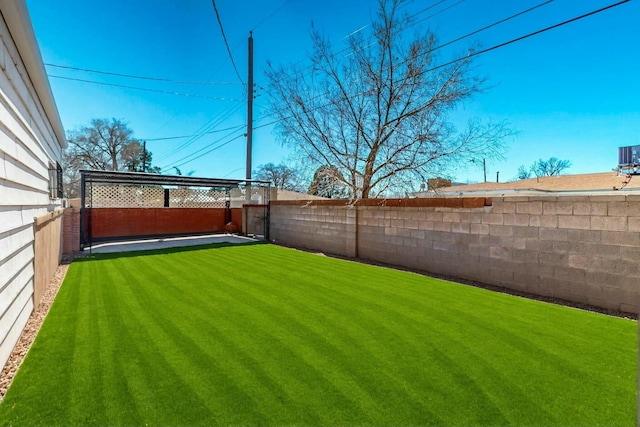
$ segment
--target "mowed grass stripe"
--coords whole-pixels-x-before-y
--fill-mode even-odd
[[[407,311],[407,304],[401,304],[400,309],[389,313],[390,314],[387,319],[387,322],[394,323],[394,330],[406,332],[405,344],[411,345],[410,341],[419,338],[428,338],[426,337],[421,337],[421,333],[426,330],[416,326],[417,324],[415,318],[409,317],[407,322],[403,324],[396,322],[397,319],[402,319],[405,315]],[[374,307],[369,307],[370,313],[379,314],[379,309],[388,309],[389,307],[388,298],[382,298],[374,302]],[[452,366],[452,360],[446,357],[441,359],[443,360],[443,367]],[[364,300],[355,302],[355,306],[362,307],[366,304]],[[476,393],[482,394],[482,390],[477,387]],[[473,383],[465,384],[470,387],[475,386]],[[480,329],[474,332],[480,333],[484,331]],[[448,378],[445,380],[450,381],[455,378]],[[380,300],[387,302],[385,303],[379,303]],[[495,422],[496,418],[492,417],[493,421]],[[437,332],[437,330],[433,330],[430,332]],[[379,294],[376,298],[380,298]],[[466,377],[462,379],[466,381]]]
[[[246,346],[238,345],[227,338],[228,330],[235,327],[234,323],[226,324],[227,317],[219,317],[215,322],[211,322],[211,316],[219,307],[204,307],[200,309],[193,307],[193,303],[198,301],[193,299],[184,306],[184,315],[195,325],[204,325],[210,327],[210,332],[218,329],[223,330],[227,330],[226,334],[219,334],[211,339],[211,337],[205,337],[207,343],[216,342],[216,350],[222,352],[222,361],[228,365],[230,360],[232,365],[237,365],[242,358],[237,357],[243,352],[247,352]],[[257,369],[261,369],[261,365],[250,360],[249,366],[236,366],[243,369],[236,369],[235,372],[246,374],[252,366]],[[262,397],[268,396],[275,391],[274,390],[257,390],[256,396],[264,400],[269,400]],[[231,336],[243,337],[245,335],[251,335],[252,330],[251,326],[259,327],[259,325],[251,325],[246,331],[236,334],[231,334]],[[232,384],[239,382],[251,384],[254,380],[253,378],[249,381],[245,381],[241,378],[235,378],[235,381],[227,381],[227,383]],[[236,402],[245,402],[248,396],[237,396],[236,398],[230,399]],[[230,368],[222,364],[220,368],[219,372],[223,372]],[[219,294],[215,296],[218,301],[223,294]],[[229,353],[229,348],[234,349],[233,353]],[[271,406],[265,405],[265,410]],[[216,360],[220,357],[214,355]],[[266,376],[262,376],[263,381]],[[251,388],[246,389],[251,392]]]
[[[0,409],[0,422],[15,425],[541,425],[636,425],[637,326],[634,322],[518,298],[399,271],[317,256],[270,245],[224,246],[101,256],[74,264],[33,347]]]
[[[184,316],[194,325],[201,325],[208,329],[208,334],[204,336],[207,345],[215,344],[212,349],[218,354],[213,354],[214,360],[220,359],[223,364],[218,367],[220,372],[232,371],[240,373],[245,377],[250,375],[254,378],[236,378],[227,382],[234,384],[235,382],[248,383],[253,386],[245,389],[249,392],[254,392],[262,401],[266,401],[265,409],[276,402],[270,401],[272,395],[283,397],[282,390],[274,390],[274,384],[269,375],[265,375],[261,364],[254,354],[252,347],[258,347],[258,343],[254,342],[261,337],[252,333],[263,325],[255,324],[248,324],[237,321],[238,315],[242,316],[245,310],[252,307],[244,307],[240,304],[240,310],[230,309],[231,316],[218,316],[224,306],[235,307],[239,306],[225,291],[226,285],[221,283],[212,298],[207,299],[203,298],[199,305],[192,295],[188,295],[186,300],[179,295],[175,295],[177,301],[185,303],[179,310],[184,311]],[[176,267],[177,272],[184,270],[180,275],[187,274],[194,267],[188,262]],[[266,388],[254,390],[256,380]],[[247,400],[246,396],[241,396],[235,401],[242,402]],[[225,271],[220,271],[218,275],[222,281]],[[216,321],[212,322],[213,317]]]
[[[224,406],[230,404],[243,405],[238,409],[238,413],[257,411],[253,416],[259,416],[260,406],[267,399],[255,400],[253,395],[259,397],[268,395],[269,390],[254,390],[256,378],[254,377],[247,379],[245,374],[249,372],[242,364],[241,353],[244,349],[226,338],[227,333],[220,333],[220,330],[228,330],[230,325],[225,324],[225,319],[221,317],[214,325],[211,318],[215,318],[219,307],[209,307],[205,298],[202,307],[193,304],[198,302],[194,299],[185,301],[184,307],[176,307],[176,313],[180,313],[188,323],[190,327],[203,327],[203,332],[192,337],[185,331],[179,330],[180,325],[170,324],[166,325],[174,330],[173,336],[180,338],[173,343],[177,348],[195,349],[203,358],[193,358],[196,363],[203,360],[213,361],[217,366],[201,366],[204,370],[213,369],[220,378],[215,378],[222,386],[229,387],[221,395],[231,402],[223,402]],[[151,311],[158,322],[162,322],[164,315],[157,311]],[[243,375],[230,378],[226,376],[226,372],[235,372]],[[176,294],[176,300],[180,301],[180,296]],[[254,387],[248,388],[242,386],[251,385]],[[264,404],[266,410],[269,404]]]
[[[153,270],[147,270],[143,264],[139,267],[145,272],[141,283],[137,272],[127,268],[126,264],[119,261],[114,265],[125,283],[140,283],[141,286],[133,286],[122,288],[123,292],[118,299],[130,302],[128,306],[123,305],[114,309],[120,311],[118,318],[126,320],[126,328],[130,335],[127,341],[134,343],[135,355],[132,359],[135,363],[131,367],[137,374],[131,375],[129,388],[133,390],[134,401],[149,402],[153,404],[141,405],[139,411],[143,420],[160,418],[165,423],[180,423],[179,414],[164,413],[162,405],[171,404],[175,396],[181,396],[183,403],[193,408],[189,414],[190,418],[181,421],[197,420],[203,417],[210,417],[211,413],[205,404],[209,401],[200,397],[189,380],[189,372],[193,371],[191,364],[193,355],[198,355],[198,349],[191,340],[188,344],[192,350],[188,353],[184,351],[182,331],[174,327],[173,316],[179,314],[162,304],[158,305],[149,293],[147,282],[152,276]],[[165,290],[156,287],[156,292]],[[170,292],[167,297],[172,298]],[[156,317],[157,311],[161,315]]]
[[[306,325],[298,321],[297,319],[303,319],[306,317],[311,320],[309,311],[300,311],[298,308],[298,312],[291,316],[287,316],[287,312],[283,313],[284,317],[278,315],[278,311],[280,311],[284,308],[289,310],[293,307],[298,307],[298,301],[294,304],[290,304],[282,305],[283,301],[278,301],[281,306],[279,307],[272,307],[270,301],[257,299],[255,299],[260,297],[254,297],[254,294],[262,294],[253,291],[249,294],[244,293],[243,297],[252,299],[247,306],[248,310],[252,307],[265,307],[266,311],[264,314],[269,317],[281,317],[275,325],[267,325],[265,329],[272,331],[280,325],[285,324],[292,321],[296,323],[297,329],[303,332],[305,340],[312,343],[310,348],[306,348],[303,343],[297,343],[297,348],[300,348],[305,351],[313,350],[319,346],[321,351],[317,354],[310,354],[311,360],[316,361],[316,364],[323,361],[324,354],[328,354],[332,355],[333,359],[330,363],[334,366],[350,366],[345,360],[339,360],[340,352],[334,345],[333,348],[322,348],[332,341],[326,340],[321,334],[315,333],[312,329],[308,329]],[[376,408],[371,407],[367,408],[363,408],[368,413],[374,413],[377,411],[387,412],[385,408]],[[368,396],[358,392],[361,396],[360,401],[365,402],[374,401]],[[243,290],[237,287],[234,288],[232,293],[236,295],[243,294]],[[321,319],[321,323],[312,323],[312,325],[323,325],[325,319]],[[349,400],[349,396],[339,396],[343,400]],[[337,381],[346,374],[342,373],[337,377]],[[325,308],[325,309],[332,306],[329,304],[322,304]],[[326,371],[324,364],[321,364],[320,369]],[[396,405],[402,405],[404,399],[400,400]],[[292,296],[292,293],[285,295],[284,298]],[[313,368],[313,366],[304,366],[305,369]],[[357,344],[358,340],[351,340],[352,342]],[[300,357],[306,357],[306,354],[302,353]],[[389,377],[389,381],[393,382],[393,378]],[[318,340],[312,341],[314,338],[321,338]],[[307,298],[307,300],[313,300],[314,298]],[[352,304],[355,302],[351,301],[349,302]],[[361,366],[358,363],[356,367]],[[322,380],[322,376],[321,378],[315,380]],[[366,357],[371,355],[370,352]],[[327,332],[331,333],[331,329]],[[423,407],[421,411],[425,411]],[[314,337],[314,334],[319,336]],[[284,331],[285,334],[289,332]],[[337,402],[339,405],[341,402]]]
[[[225,281],[225,272],[221,271],[221,278],[223,285],[220,289],[236,305],[242,307],[242,312],[251,314],[252,318],[261,319],[254,321],[250,320],[246,328],[233,336],[240,337],[247,335],[251,338],[253,342],[243,344],[260,348],[254,340],[265,339],[264,346],[281,344],[279,351],[271,366],[283,368],[279,374],[280,378],[291,380],[291,370],[295,366],[288,366],[282,362],[293,357],[302,358],[305,362],[310,358],[315,364],[304,363],[300,368],[300,372],[304,374],[306,380],[298,385],[298,387],[317,387],[326,377],[321,373],[313,378],[309,378],[316,369],[316,363],[324,357],[322,353],[317,351],[318,342],[313,342],[313,333],[294,317],[286,318],[285,321],[294,322],[297,329],[301,331],[301,337],[291,336],[289,330],[283,326],[282,317],[279,312],[281,308],[275,307],[269,302],[246,292],[246,285],[234,287],[230,280]],[[290,354],[290,347],[301,349],[303,351],[295,355]],[[340,396],[340,400],[349,400],[351,396]],[[368,402],[367,396],[363,396],[362,402]],[[305,341],[311,341],[313,345],[307,345]],[[342,376],[338,376],[335,380],[340,381]],[[253,332],[259,332],[256,336]]]
[[[476,332],[480,333],[487,330],[492,330],[492,327],[487,328],[479,322],[479,319],[475,317],[467,310],[464,317],[467,318],[471,316],[472,322],[467,322],[468,324],[470,323],[472,328],[474,327],[478,327],[478,331],[470,331],[468,330],[464,332],[466,333],[472,332],[472,335],[478,336]],[[525,343],[524,347],[529,350],[535,350],[538,348],[534,345],[527,345],[526,341],[519,340],[521,341],[515,344],[521,346]],[[514,334],[506,333],[506,341],[513,341],[514,339],[518,340],[518,336]],[[566,364],[567,360],[553,360],[550,362],[558,362],[563,363],[564,369],[572,366]],[[401,318],[406,310],[406,306],[402,306],[399,313],[395,313]],[[583,373],[578,370],[573,372],[573,373],[577,378],[581,378]],[[469,348],[462,347],[466,354],[472,354],[475,352],[465,352]],[[448,306],[447,310],[455,310],[456,307]],[[495,336],[491,337],[487,336],[488,337],[481,337],[481,339],[488,338],[495,338]],[[385,298],[382,299],[387,302],[387,306],[389,300]],[[447,361],[447,364],[451,364],[451,361]],[[459,316],[453,318],[456,319],[460,318]],[[508,409],[512,406],[510,404],[507,409]],[[554,366],[552,363],[550,366]],[[448,337],[451,339],[451,336]],[[467,328],[469,327],[467,324]]]

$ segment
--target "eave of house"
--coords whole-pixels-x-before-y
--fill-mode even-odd
[[[26,69],[29,77],[47,117],[52,127],[59,144],[63,148],[67,148],[67,143],[64,130],[52,92],[44,65],[26,5],[25,0],[0,0],[0,8],[18,51]]]

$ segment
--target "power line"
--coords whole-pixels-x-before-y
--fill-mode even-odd
[[[167,160],[205,136],[208,132],[213,130],[227,120],[231,118],[235,113],[241,109],[242,104],[237,104],[229,110],[225,110],[218,113],[209,119],[205,124],[198,128],[190,138],[182,143],[178,146],[173,148],[170,152],[166,153],[158,160],[160,161]],[[241,129],[243,125],[237,125],[228,130],[234,129],[238,130]]]
[[[444,64],[442,64],[424,71],[430,72],[467,59],[471,57],[486,53],[511,44],[559,27],[602,12],[621,5],[632,0],[623,0],[621,1],[599,9],[542,29],[493,46],[489,48],[474,52]],[[239,135],[219,146],[176,166],[181,166],[205,155],[243,136]],[[253,128],[256,129],[272,125],[293,117],[278,119]],[[334,102],[332,102],[307,110],[307,112],[312,112],[330,105]],[[198,153],[201,149],[179,160],[180,161]],[[352,94],[348,99],[360,95],[364,93]]]
[[[137,139],[148,141],[146,142],[155,141],[172,140],[179,139],[190,138],[200,135],[197,133],[195,134],[179,136],[164,137],[154,138],[139,138]],[[239,126],[230,127],[205,132],[202,134],[211,134],[218,133],[234,129],[238,129]],[[241,127],[245,125],[240,125]]]
[[[257,129],[272,125],[282,121],[286,119],[280,119],[271,122],[254,127],[254,130]],[[331,104],[327,104],[319,107],[316,108],[323,108]],[[312,109],[311,111],[313,111]]]
[[[419,23],[432,18],[464,2],[466,0],[459,0],[455,3],[444,8],[424,18],[417,21],[413,21],[413,18],[424,13],[449,0],[439,0],[434,3],[405,18],[397,23],[400,27],[399,33],[413,27]],[[343,39],[357,33],[368,25],[365,26],[342,38]],[[347,51],[351,48],[348,46],[335,53],[339,54]],[[375,41],[363,47],[366,48],[375,45]],[[372,35],[367,38],[367,41],[372,40],[376,37]],[[409,24],[405,27],[401,27],[404,23]],[[345,56],[352,55],[350,54]]]
[[[400,3],[399,9],[400,8],[405,7],[409,5],[414,2],[416,1],[414,0],[402,0]]]
[[[457,2],[442,9],[426,17],[416,21],[407,27],[402,29],[402,31],[407,30],[405,29],[413,27],[416,25],[427,20],[436,16],[460,4],[464,2],[466,0],[458,0]]]
[[[428,16],[417,21],[413,21],[413,18],[440,5],[449,0],[437,0],[436,2],[408,16],[401,21],[399,25],[406,24],[410,24],[405,27],[402,27],[399,31],[401,32],[413,27],[419,23],[436,16],[464,2],[466,0],[459,0],[455,3],[444,8]],[[501,20],[445,43],[438,46],[430,50],[431,52],[457,42],[510,20],[514,18],[532,11],[540,7],[549,4],[555,0],[548,0],[544,2],[515,14]],[[370,25],[367,24],[341,38],[344,39],[361,31]],[[347,47],[337,51],[335,55],[348,51],[351,47]],[[366,48],[375,45],[375,43],[370,43],[363,48]],[[375,36],[371,36],[366,40],[372,40]],[[296,62],[297,65],[303,60]],[[313,68],[310,66],[306,68]]]
[[[531,12],[536,9],[549,4],[555,0],[548,0],[534,6],[514,14],[481,28],[468,33],[448,42],[439,45],[429,50],[429,54],[430,53],[462,40],[479,33],[506,22],[517,17],[525,14]],[[399,65],[403,65],[409,61],[408,59],[397,64]],[[457,3],[449,7],[457,5]],[[461,60],[459,59],[454,61]]]
[[[175,80],[164,78],[144,76],[125,74],[105,71],[89,69],[77,67],[65,66],[56,64],[46,63],[44,65],[51,67],[59,68],[92,73],[122,77],[145,80],[158,81],[180,84],[199,85],[237,85],[241,83],[227,82],[185,81]]]
[[[418,21],[413,21],[413,18],[428,11],[449,0],[437,0],[432,4],[411,15],[409,15],[401,21],[399,21],[397,25],[401,26],[404,24],[411,24],[404,27],[400,28],[399,33],[413,27],[419,23],[436,16],[464,2],[466,0],[459,0],[455,3],[444,8]],[[358,33],[370,25],[368,24],[360,28],[341,38],[345,39],[349,37]],[[336,52],[335,55],[338,55],[349,50],[351,47],[348,46]],[[365,49],[376,44],[375,41],[363,47]],[[375,36],[371,35],[366,40],[373,40]],[[299,64],[305,60],[300,60],[294,64]],[[312,70],[313,66],[304,67]],[[343,56],[349,56],[353,54],[353,52]],[[311,71],[305,74],[306,75],[311,74]]]
[[[242,105],[238,104],[230,110],[222,112],[212,118],[206,123],[198,129],[192,137],[158,159],[159,162],[170,158],[194,143],[201,138],[208,132],[223,122],[232,115],[236,113],[240,109]],[[240,125],[230,128],[236,130],[241,129],[245,125]]]
[[[282,9],[288,4],[292,1],[290,0],[285,0],[283,3],[268,15],[256,24],[250,28],[254,30],[269,20],[277,13]],[[232,52],[236,52],[238,48],[242,45],[244,41],[240,40],[234,47]]]
[[[239,73],[232,55],[224,30],[218,10],[216,4],[215,0],[211,0],[215,11],[216,16],[223,38],[228,54],[236,74],[241,83],[245,84],[242,78]],[[248,96],[252,96],[251,95],[252,88],[248,88]]]
[[[515,14],[489,25],[462,36],[452,41],[442,44],[431,49],[429,53],[478,33],[486,30],[497,25],[497,24],[505,22],[516,17],[532,11],[553,1],[554,0],[549,0],[535,6]],[[425,71],[425,73],[445,66],[450,65],[468,58],[466,55],[465,57],[459,58],[431,69]],[[421,13],[447,0],[441,0],[431,6],[424,9],[417,13]],[[410,60],[408,59],[397,64],[402,65],[408,62]],[[312,97],[315,98],[328,94],[326,93]],[[492,50],[496,48],[496,46],[485,50],[486,51]],[[513,42],[513,41],[506,42],[507,45]],[[478,54],[484,53],[484,51],[476,53]],[[402,31],[408,28],[407,27],[402,29]],[[457,3],[452,6],[458,5]],[[523,37],[525,38],[531,35]],[[599,12],[597,11],[593,13]],[[339,52],[345,51],[343,50]]]
[[[602,12],[621,5],[632,0],[622,0],[622,1],[579,16],[542,29],[493,46],[489,48],[471,52],[465,56],[434,67],[426,71],[427,73],[467,59],[511,44],[534,36],[545,32],[565,25],[579,20]]]
[[[422,73],[427,73],[468,59],[497,49],[534,36],[579,20],[602,12],[629,2],[630,0],[623,0],[618,2],[593,11],[536,31],[510,40],[479,51],[472,52],[464,56],[426,70]],[[294,117],[287,117],[279,119],[254,127],[256,129],[269,126]],[[334,103],[333,101],[326,104],[315,107],[308,110],[306,112],[312,112],[330,105]],[[365,94],[367,92],[359,92],[341,100],[345,100]],[[328,92],[318,95],[313,98],[328,94]],[[535,6],[538,7],[548,3],[548,2]],[[407,79],[402,79],[397,82],[402,82]],[[503,22],[510,18],[502,19]],[[535,9],[535,7],[528,10],[529,11]],[[525,13],[524,11],[519,14]],[[459,39],[465,38],[464,36]]]
[[[182,144],[166,156],[164,158],[170,157],[190,145],[209,132],[198,132],[189,138],[191,139]],[[244,83],[241,78],[235,65],[232,54],[229,48],[220,17],[214,0],[212,1],[225,43],[228,53],[234,67],[234,69],[239,79]],[[282,4],[259,22],[252,28],[256,28],[266,22],[289,3],[292,0],[285,0]],[[183,160],[202,150],[201,149],[184,157]],[[238,128],[229,128],[233,130]],[[205,125],[205,129],[208,126],[210,125]],[[213,122],[216,119],[212,119]],[[213,123],[211,126],[215,126]],[[178,162],[182,160],[181,158]]]
[[[223,143],[202,154],[184,162],[177,165],[174,167],[179,167],[189,163],[210,153],[225,146],[234,141],[240,138],[244,137],[244,134],[240,134],[230,140]]]
[[[253,31],[254,30],[266,22],[282,9],[289,3],[292,1],[290,0],[285,0],[281,5],[264,18],[257,24],[252,27]]]
[[[447,1],[448,0],[439,0],[432,4],[407,17],[407,20],[410,20],[419,15]]]
[[[522,11],[488,25],[479,29],[473,31],[457,38],[448,42],[441,44],[431,50],[434,51],[440,49],[449,45],[457,42],[486,30],[503,23],[515,18],[519,16],[530,12],[538,8],[547,5],[555,0],[548,0],[544,2]]]
[[[466,0],[458,0],[457,2],[442,9],[424,18],[414,22],[404,28],[400,28],[398,32],[402,32],[417,25],[419,23],[432,18],[464,2]],[[413,17],[422,13],[436,6],[446,0],[441,0],[433,5],[424,9],[417,13],[411,16],[405,20],[408,24]],[[377,43],[375,41],[363,47],[363,49],[369,48]],[[342,52],[350,48],[346,48],[339,52]],[[346,56],[353,54],[353,52],[345,55]],[[397,24],[402,25],[402,21]],[[371,40],[372,36],[368,39]],[[430,52],[434,50],[433,48]]]
[[[244,168],[238,168],[236,169],[235,169],[223,176],[222,178],[226,178],[227,177],[235,172],[242,170]]]
[[[192,158],[189,158],[199,153],[217,143],[232,135],[234,131],[223,137],[194,152],[177,160],[173,163],[167,166],[162,168],[162,170],[169,170],[175,167],[179,167],[191,162],[222,147],[239,138],[244,137],[244,133],[235,136],[234,138],[212,148],[211,149]]]
[[[53,75],[48,74],[47,76],[51,78],[62,79],[66,80],[83,82],[88,83],[129,89],[136,90],[159,93],[188,97],[195,98],[213,99],[223,101],[244,102],[240,99],[230,98],[216,97],[192,94],[177,92],[154,89],[137,87],[117,84],[101,82],[97,81],[82,79]]]

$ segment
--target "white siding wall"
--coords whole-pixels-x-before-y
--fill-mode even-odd
[[[0,7],[0,317],[0,367],[6,363],[33,309],[34,273],[34,218],[56,208],[60,202],[49,198],[49,163],[61,162],[62,144],[52,125],[34,85],[34,76],[42,79],[42,69],[28,69],[23,60],[25,53],[17,46],[24,46],[24,34],[32,34],[27,14],[23,27],[27,29],[24,33],[12,31],[17,25],[14,11],[26,11],[23,1],[1,0]],[[39,58],[39,50],[35,46],[35,53]]]

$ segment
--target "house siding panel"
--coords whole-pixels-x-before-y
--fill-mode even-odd
[[[14,321],[7,331],[7,332],[2,335],[3,340],[0,344],[0,360],[8,360],[22,332],[34,307],[32,298],[28,298],[21,311],[12,317]],[[10,316],[6,316],[8,320]]]
[[[60,207],[60,201],[49,199],[49,165],[60,162],[65,141],[61,140],[64,134],[47,84],[43,66],[28,17],[24,0],[3,0],[0,4],[0,364],[5,365],[34,307],[34,272],[42,269],[34,260],[34,218]]]
[[[0,234],[4,233],[13,229],[23,224],[22,219],[22,212],[14,206],[0,206]]]

